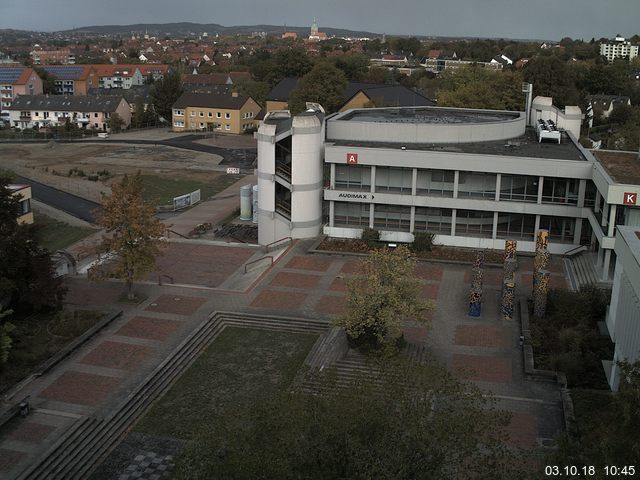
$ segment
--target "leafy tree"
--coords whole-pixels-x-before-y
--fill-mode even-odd
[[[426,232],[416,232],[414,235],[414,241],[412,245],[412,250],[419,252],[426,252],[431,251],[434,245],[434,240],[435,234]]]
[[[110,117],[107,123],[108,126],[111,131],[117,133],[121,131],[125,123],[118,113],[113,113]]]
[[[144,106],[143,99],[139,96],[135,101],[135,109],[132,118],[132,122],[133,126],[138,127],[142,126],[145,122],[146,112]]]
[[[441,77],[441,87],[438,97],[438,106],[507,110],[522,110],[524,106],[524,97],[521,91],[521,77],[519,73],[508,71],[493,71],[474,65],[462,68],[444,72]]]
[[[236,87],[239,93],[247,95],[254,99],[257,103],[263,107],[265,106],[266,101],[265,99],[271,88],[269,84],[265,82],[261,82],[250,80],[243,79],[235,83],[235,87]]]
[[[7,363],[12,344],[13,342],[10,334],[16,328],[13,324],[5,319],[14,313],[12,310],[4,310],[1,304],[0,306],[0,368]]]
[[[183,90],[180,74],[177,70],[172,70],[161,80],[154,82],[151,88],[150,93],[156,113],[165,119],[170,121],[172,117],[172,108],[175,103],[182,94]]]
[[[274,84],[287,77],[302,77],[311,71],[314,65],[313,61],[307,54],[305,50],[298,48],[280,50],[274,55],[275,69],[271,81]]]
[[[334,321],[336,325],[344,328],[352,345],[360,348],[365,351],[369,350],[387,356],[395,355],[402,340],[402,321],[409,320],[424,323],[428,322],[425,312],[432,308],[432,304],[420,299],[420,282],[415,276],[415,258],[406,246],[401,245],[394,249],[384,248],[372,251],[362,262],[363,275],[351,279],[348,283],[348,312]]]
[[[539,56],[530,60],[524,68],[524,80],[533,84],[534,88],[534,94],[543,96],[552,97],[554,105],[561,107],[569,105],[582,105],[582,99],[575,82],[575,72],[568,67],[567,63],[556,56]]]
[[[338,68],[343,71],[346,77],[350,81],[361,81],[366,75],[369,69],[370,61],[368,57],[362,54],[356,54],[352,55],[335,57],[334,61],[334,65]]]
[[[125,176],[120,183],[112,184],[112,195],[104,197],[102,203],[103,213],[98,223],[106,232],[96,251],[101,254],[115,257],[103,263],[95,265],[90,272],[91,278],[117,278],[125,281],[128,299],[134,299],[133,282],[155,268],[156,258],[161,253],[164,242],[162,238],[165,227],[155,216],[155,209],[144,201],[142,195],[142,180],[139,172],[135,177]]]
[[[360,239],[366,243],[369,248],[374,248],[377,246],[380,239],[380,233],[378,230],[368,227],[363,229]]]
[[[55,78],[45,70],[41,67],[33,66],[34,69],[38,75],[41,79],[43,84],[43,94],[55,94]]]
[[[0,304],[6,307],[12,305],[31,310],[44,310],[59,307],[66,291],[61,278],[55,276],[55,270],[48,251],[39,246],[34,238],[32,225],[18,225],[19,206],[18,199],[13,196],[8,188],[10,181],[8,177],[0,176]]]
[[[331,373],[316,378],[323,395],[312,395],[296,389],[269,396],[248,399],[218,419],[211,428],[204,429],[188,447],[178,462],[176,474],[178,479],[232,478],[237,479],[378,479],[383,480],[464,478],[469,480],[523,478],[523,464],[504,444],[508,415],[495,409],[476,387],[458,382],[442,367],[434,363],[414,365],[399,361],[386,362],[367,374],[359,374],[338,388]]]
[[[343,72],[327,62],[323,62],[317,64],[308,74],[301,78],[296,87],[290,94],[289,102],[289,106],[293,113],[299,113],[305,109],[305,102],[316,102],[321,104],[328,113],[332,113],[338,110],[345,100],[344,93],[347,83],[346,77]]]

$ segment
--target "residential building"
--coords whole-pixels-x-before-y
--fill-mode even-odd
[[[256,126],[256,118],[260,112],[261,108],[251,97],[234,92],[230,95],[218,94],[184,93],[173,106],[172,119],[173,130],[178,132],[185,131],[218,131],[226,133],[239,134],[252,129]]]
[[[87,95],[88,88],[98,88],[98,80],[95,76],[94,70],[92,65],[45,65],[41,68],[55,79],[55,93],[63,95]]]
[[[629,226],[619,226],[615,245],[616,261],[611,298],[607,313],[606,324],[611,339],[615,344],[613,359],[603,361],[604,369],[611,389],[617,392],[620,382],[620,371],[617,363],[621,361],[635,362],[640,359],[640,228]]]
[[[93,73],[98,82],[96,87],[104,89],[114,88],[119,89],[128,89],[134,86],[139,86],[144,84],[145,79],[137,65],[113,65],[105,64],[103,65],[93,65]]]
[[[621,105],[631,105],[630,98],[626,96],[612,95],[590,95],[588,99],[591,109],[596,117],[608,118],[615,108]]]
[[[581,116],[577,107],[554,111],[543,96],[532,101],[531,113],[430,107],[354,109],[325,118],[317,108],[294,117],[285,112],[269,112],[258,130],[259,242],[263,245],[287,236],[301,238],[322,232],[332,237],[359,238],[365,226],[378,229],[384,242],[412,242],[416,232],[435,233],[435,243],[452,246],[503,250],[506,239],[518,240],[518,251],[534,252],[536,231],[546,228],[550,233],[550,253],[561,254],[577,249],[586,250],[600,281],[610,282],[617,225],[640,225],[640,167],[637,161],[624,161],[610,152],[591,153],[577,142]]]
[[[395,106],[433,106],[436,102],[402,85],[371,84],[358,82],[348,82],[343,93],[345,103],[338,111],[342,111],[352,108]],[[297,87],[298,78],[284,78],[266,95],[266,111],[287,110],[289,94]]]
[[[32,194],[30,185],[18,184],[9,184],[8,188],[12,196],[18,198],[20,207],[18,219],[17,220],[19,224],[33,224],[34,218],[31,206],[31,202]]]
[[[281,36],[282,39],[288,39],[297,40],[298,36],[296,32],[284,32]]]
[[[428,71],[435,73],[440,73],[446,70],[453,70],[471,65],[475,65],[494,70],[502,70],[507,63],[506,60],[499,61],[496,59],[501,57],[494,58],[489,62],[482,62],[471,60],[463,60],[455,56],[455,51],[451,57],[444,53],[440,53],[437,57],[430,56],[441,51],[435,50],[431,50],[430,55],[419,60],[419,65],[426,69]]]
[[[98,97],[94,96],[44,95],[30,96],[26,95],[17,97],[9,109],[11,126],[22,129],[36,127],[40,128],[53,127],[64,124],[68,122],[76,125],[80,128],[95,129],[109,132],[108,121],[115,112],[123,119],[125,128],[131,124],[131,110],[129,104],[123,97],[107,96]]]
[[[385,54],[380,57],[375,57],[370,59],[372,67],[373,66],[402,67],[407,65],[409,62],[406,55]]]
[[[43,86],[42,81],[34,69],[17,64],[4,64],[0,66],[0,112],[10,107],[14,98],[19,95],[38,95],[43,93]]]
[[[609,62],[613,62],[614,59],[619,58],[624,58],[631,60],[638,56],[638,45],[633,45],[623,37],[617,35],[615,39],[607,43],[600,43],[600,55],[606,57]]]
[[[75,64],[75,54],[72,53],[70,49],[66,48],[50,50],[45,50],[38,47],[31,51],[30,54],[33,64],[37,65],[58,64],[68,65],[69,64]]]

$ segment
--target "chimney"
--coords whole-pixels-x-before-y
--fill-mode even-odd
[[[233,96],[231,97],[237,98],[239,94],[238,93],[237,91],[233,91],[231,95]]]

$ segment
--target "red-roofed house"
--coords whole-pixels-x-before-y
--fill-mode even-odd
[[[43,86],[42,81],[34,69],[17,64],[0,65],[0,112],[11,106],[13,99],[18,95],[38,95],[43,93]]]

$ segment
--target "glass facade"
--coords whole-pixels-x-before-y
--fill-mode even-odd
[[[371,168],[366,166],[336,165],[335,170],[335,188],[338,189],[349,190],[370,191],[371,187]]]
[[[511,175],[501,175],[500,198],[501,201],[510,201],[529,202],[536,203],[537,201],[539,177],[533,176]]]
[[[497,238],[510,239],[534,240],[535,220],[535,215],[531,215],[511,213],[500,213],[498,217],[497,232]]]
[[[450,235],[451,231],[452,210],[444,208],[437,208],[415,207],[415,215],[414,228],[416,232],[422,232],[437,233],[446,235]]]
[[[424,195],[453,197],[455,172],[446,170],[432,170],[418,169],[417,174],[417,195]]]
[[[578,196],[579,180],[575,179],[549,177],[545,177],[543,183],[542,203],[573,205],[577,205],[578,201]]]
[[[363,228],[369,226],[369,218],[370,204],[365,203],[334,202],[334,226],[355,227]]]
[[[497,175],[493,174],[477,172],[468,172],[460,171],[459,175],[458,198],[478,198],[491,200],[495,200],[496,188],[496,183]]]
[[[412,179],[413,169],[409,168],[383,167],[377,167],[375,174],[375,191],[382,193],[388,192],[391,193],[398,193],[411,195],[412,191]]]
[[[411,207],[405,206],[376,204],[374,207],[374,228],[384,230],[404,231],[409,233],[410,229],[410,221]]]
[[[550,239],[557,242],[568,243],[573,242],[575,227],[575,218],[550,216],[540,216],[540,229],[545,229],[549,231]]]
[[[494,216],[492,212],[471,210],[458,209],[456,213],[456,223],[455,236],[469,236],[491,238],[492,236],[493,224],[493,218]]]

